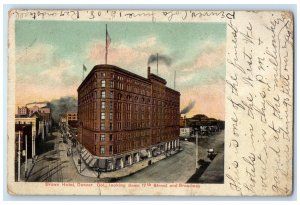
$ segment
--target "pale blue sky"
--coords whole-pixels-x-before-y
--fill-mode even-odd
[[[146,77],[147,57],[156,52],[169,56],[173,61],[171,66],[160,65],[159,75],[167,80],[169,87],[173,87],[173,74],[175,69],[178,77],[176,89],[180,91],[183,97],[186,89],[218,84],[225,79],[225,60],[226,24],[222,23],[158,23],[132,22],[128,23],[120,22],[108,22],[108,31],[112,41],[109,51],[109,64],[113,64]],[[16,21],[16,51],[17,85],[30,88],[39,87],[33,94],[37,100],[51,100],[62,95],[77,95],[77,88],[82,80],[82,64],[86,64],[89,72],[94,65],[104,63],[105,22],[49,21]],[[23,93],[19,93],[20,101],[28,101],[33,97]],[[44,93],[45,90],[53,89],[53,93]]]

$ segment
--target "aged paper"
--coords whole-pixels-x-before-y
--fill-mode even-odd
[[[293,14],[288,11],[166,11],[86,10],[10,10],[9,15],[8,137],[7,170],[8,192],[13,195],[154,195],[219,196],[287,196],[293,192],[293,47]],[[94,84],[96,91],[90,89]]]

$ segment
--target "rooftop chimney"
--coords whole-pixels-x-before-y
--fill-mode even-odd
[[[148,67],[148,78],[149,78],[151,71],[151,69],[149,65]]]

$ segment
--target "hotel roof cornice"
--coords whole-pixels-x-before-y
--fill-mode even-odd
[[[151,84],[150,79],[154,79],[166,85],[166,80],[152,73],[150,73],[149,78],[145,78],[134,73],[121,68],[114,65],[104,64],[98,64],[100,65],[95,65],[93,68],[79,86],[77,90],[77,91],[82,88],[83,85],[90,79],[94,72],[99,71],[106,69],[109,69],[115,71],[124,73],[136,78],[148,84]],[[179,93],[181,93],[173,89],[166,86],[167,89],[174,92]]]

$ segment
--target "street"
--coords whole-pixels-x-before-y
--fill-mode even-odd
[[[39,156],[35,164],[28,174],[27,181],[34,182],[98,182],[99,178],[83,176],[79,174],[76,168],[72,157],[67,156],[68,144],[63,142],[61,135],[58,131],[54,131],[51,136],[49,136],[41,144],[38,150]],[[195,173],[196,168],[195,161],[195,142],[181,141],[182,151],[168,158],[162,160],[133,174],[112,182],[120,182],[143,183],[147,182],[152,183],[186,183]],[[207,159],[207,150],[213,148],[218,155],[223,157],[223,158],[216,157],[215,163],[207,167],[208,173],[203,170],[203,175],[197,176],[197,183],[221,183],[224,176],[223,171],[224,168],[224,131],[212,136],[199,138],[199,146],[198,159]],[[214,170],[218,170],[218,172],[214,172]],[[212,174],[218,176],[212,176]]]
[[[146,182],[155,183],[186,183],[191,176],[195,173],[195,142],[181,141],[181,145],[180,145],[183,149],[183,151],[171,157],[167,158],[144,169],[130,176],[122,178],[117,182],[131,182],[142,183]],[[205,159],[207,156],[207,150],[212,147],[219,156],[224,155],[224,131],[223,131],[215,135],[209,137],[199,138],[199,148],[198,159]],[[220,183],[219,177],[213,177],[209,176],[211,180],[206,180],[201,177],[201,183]],[[219,164],[213,165],[216,167],[224,167],[224,160],[218,160]],[[223,171],[217,173],[224,177]],[[214,181],[215,178],[219,179]]]
[[[28,175],[27,181],[32,182],[96,182],[99,180],[96,178],[83,176],[78,173],[72,158],[67,156],[67,151],[68,145],[62,142],[61,135],[58,131],[54,131],[51,136],[48,136],[38,149],[39,156],[35,164],[31,170]]]

